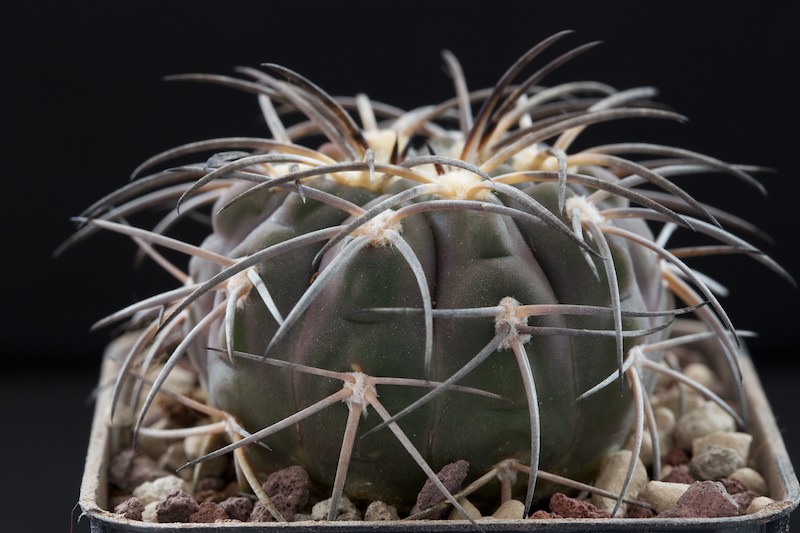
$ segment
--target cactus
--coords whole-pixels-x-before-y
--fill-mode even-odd
[[[683,120],[682,116],[652,102],[653,88],[617,89],[593,81],[542,87],[544,76],[596,44],[582,45],[555,57],[524,79],[521,74],[569,34],[563,31],[539,43],[512,65],[492,89],[469,93],[457,60],[447,51],[443,58],[455,82],[454,99],[406,112],[359,96],[335,99],[302,75],[277,65],[239,69],[242,77],[184,75],[173,78],[218,83],[256,94],[271,137],[211,139],[187,144],[152,157],[134,172],[136,179],[86,209],[71,243],[102,229],[126,234],[179,281],[180,287],[142,300],[97,323],[98,328],[123,320],[141,333],[122,364],[115,388],[115,402],[146,384],[134,428],[141,434],[146,414],[173,367],[188,360],[199,375],[209,404],[190,404],[219,419],[207,431],[226,431],[230,442],[192,464],[233,451],[240,473],[266,503],[257,475],[298,463],[336,500],[342,495],[410,506],[422,483],[444,464],[466,458],[475,477],[504,465],[528,474],[510,489],[522,493],[527,507],[553,490],[553,483],[590,482],[602,459],[622,445],[633,427],[638,444],[651,419],[646,396],[656,372],[669,372],[661,361],[664,348],[711,335],[723,346],[735,374],[738,334],[714,294],[715,285],[683,261],[697,255],[744,253],[791,280],[782,267],[731,231],[756,232],[747,222],[697,201],[669,179],[675,176],[720,171],[764,191],[751,174],[759,168],[730,164],[686,149],[643,143],[620,143],[574,149],[582,130],[598,123],[633,118]],[[210,210],[210,234],[197,246],[165,235],[177,220]],[[667,340],[672,321],[689,312],[707,324],[705,333]],[[178,207],[149,231],[126,222],[138,212],[167,203]],[[671,249],[666,245],[675,230],[694,231],[715,244]],[[163,247],[191,257],[186,273],[160,252]],[[158,170],[169,160],[213,153],[203,162]],[[158,376],[149,385],[141,377],[160,361]],[[452,494],[437,483],[450,502],[459,507]]]

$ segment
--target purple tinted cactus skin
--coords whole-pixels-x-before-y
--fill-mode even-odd
[[[509,84],[539,54],[568,33],[562,32],[533,47],[503,75],[474,116],[462,83],[456,83],[458,97],[448,104],[402,113],[360,97],[337,101],[307,80],[283,67],[269,66],[288,82],[249,68],[241,71],[252,80],[189,75],[184,78],[216,81],[257,93],[273,139],[227,138],[189,144],[151,158],[137,172],[178,156],[223,150],[205,163],[157,173],[114,192],[89,208],[75,240],[100,228],[128,234],[181,281],[185,288],[128,307],[99,324],[128,318],[144,331],[122,365],[114,399],[127,379],[145,372],[160,349],[170,353],[141,406],[136,431],[172,368],[187,353],[232,443],[208,456],[232,451],[241,471],[258,495],[248,464],[265,473],[300,464],[320,487],[357,499],[382,500],[409,508],[424,480],[445,464],[464,459],[471,463],[473,478],[510,459],[533,470],[524,491],[527,509],[533,496],[546,497],[554,487],[536,481],[536,469],[588,483],[605,456],[622,446],[632,428],[642,438],[647,386],[652,385],[672,318],[693,311],[730,358],[731,372],[736,373],[736,332],[707,283],[683,262],[694,255],[744,253],[794,283],[770,257],[717,224],[749,230],[737,217],[709,210],[667,179],[678,174],[721,171],[763,190],[743,167],[667,146],[630,143],[571,150],[572,142],[582,129],[598,122],[632,118],[682,119],[679,115],[650,106],[651,88],[619,92],[593,81],[541,89],[538,73],[515,87]],[[191,211],[213,204],[210,235],[197,248],[127,224],[127,215],[167,199]],[[665,247],[672,227],[690,229],[714,241],[714,246],[684,248],[674,255]],[[177,272],[151,245],[176,249],[191,256],[188,274]],[[307,121],[285,128],[272,100],[300,112]],[[542,73],[589,49],[592,45],[574,48],[545,67]],[[329,141],[316,151],[299,143],[320,132]],[[444,54],[453,76],[461,76],[453,56]],[[653,236],[652,221],[665,228],[657,239]],[[674,295],[689,307],[676,310]],[[689,334],[677,344],[698,340]],[[361,126],[349,115],[355,109]]]

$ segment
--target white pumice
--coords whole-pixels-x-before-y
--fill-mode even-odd
[[[459,503],[470,518],[474,520],[478,520],[482,518],[481,511],[472,503],[466,498],[462,498],[457,500]],[[455,508],[452,508],[448,514],[448,520],[464,520],[464,516],[461,511]]]
[[[764,477],[756,470],[750,467],[743,467],[731,473],[729,477],[738,480],[747,488],[763,496],[768,495],[768,488]]]
[[[522,519],[524,514],[525,508],[524,504],[518,500],[513,499],[503,502],[492,515],[493,518],[498,519]]]
[[[764,509],[776,501],[771,498],[763,496],[759,496],[753,500],[745,511],[745,514],[754,514]]]
[[[731,432],[735,431],[736,423],[733,417],[712,401],[706,401],[701,406],[679,418],[676,427],[676,441],[677,445],[687,450],[691,450],[694,439],[719,431],[726,431]]]
[[[659,513],[676,506],[678,500],[686,491],[690,485],[682,483],[676,483],[651,480],[646,485],[639,493],[638,498],[644,502],[649,503],[654,506],[655,513]]]
[[[146,506],[150,503],[159,501],[167,495],[172,490],[177,488],[191,494],[192,492],[191,487],[185,480],[173,475],[162,477],[152,481],[143,483],[133,490],[133,495],[141,500]]]
[[[596,487],[614,493],[619,493],[623,486],[628,470],[632,453],[628,450],[620,450],[611,456],[604,462],[600,473],[594,485]],[[637,460],[633,476],[627,492],[628,498],[636,498],[639,492],[644,488],[648,481],[647,470],[641,460]],[[593,494],[590,502],[599,508],[612,512],[618,503],[613,499]],[[617,516],[624,516],[628,508],[627,504],[621,503]]]
[[[743,432],[737,432],[717,431],[694,439],[692,443],[692,455],[697,454],[704,446],[712,444],[729,448],[734,450],[741,456],[742,461],[746,463],[750,453],[750,449],[753,438],[750,434]]]
[[[728,476],[738,469],[744,466],[744,462],[738,452],[730,448],[713,444],[708,444],[704,446],[693,456],[689,466],[690,473],[695,477],[701,480],[719,480]]]

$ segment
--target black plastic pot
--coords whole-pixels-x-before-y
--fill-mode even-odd
[[[800,502],[800,486],[768,402],[749,356],[745,352],[740,359],[751,421],[747,431],[753,435],[753,464],[766,480],[770,497],[777,501],[756,514],[735,517],[707,519],[573,519],[551,520],[504,520],[480,521],[480,529],[492,532],[506,532],[541,531],[547,533],[609,532],[642,531],[663,532],[696,531],[727,533],[779,533],[788,531],[790,514]],[[251,532],[255,531],[336,533],[343,532],[441,532],[476,531],[475,526],[465,521],[333,522],[257,523],[232,522],[213,524],[156,524],[127,520],[107,510],[107,468],[110,455],[121,443],[116,431],[109,426],[110,390],[106,389],[98,398],[81,489],[80,505],[94,533],[127,532]],[[722,352],[709,342],[700,347],[708,354],[711,366],[721,368]],[[106,360],[101,383],[113,378],[113,365]],[[675,329],[688,332],[698,327],[695,322],[682,321]]]

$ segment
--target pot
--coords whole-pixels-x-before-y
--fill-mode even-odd
[[[766,481],[770,497],[776,501],[755,514],[724,518],[572,519],[525,520],[495,520],[478,523],[483,531],[511,533],[536,530],[548,533],[607,532],[640,531],[644,529],[657,532],[702,531],[721,533],[781,533],[789,530],[789,517],[800,501],[800,487],[774,416],[749,355],[743,346],[740,361],[750,421],[747,430],[753,438],[750,462]],[[465,521],[436,521],[430,520],[383,522],[314,522],[268,523],[225,522],[213,524],[195,524],[181,523],[159,524],[128,520],[108,510],[107,472],[110,456],[119,449],[127,445],[130,434],[130,427],[114,427],[110,424],[111,390],[107,387],[98,395],[81,489],[79,503],[93,533],[130,532],[250,532],[254,531],[339,533],[365,531],[391,533],[477,531],[477,527]],[[709,340],[695,346],[708,357],[710,367],[722,369],[724,356],[716,343]],[[107,354],[104,359],[100,384],[113,382],[117,366]],[[703,326],[696,321],[682,320],[676,323],[674,330],[682,334],[698,331]]]

